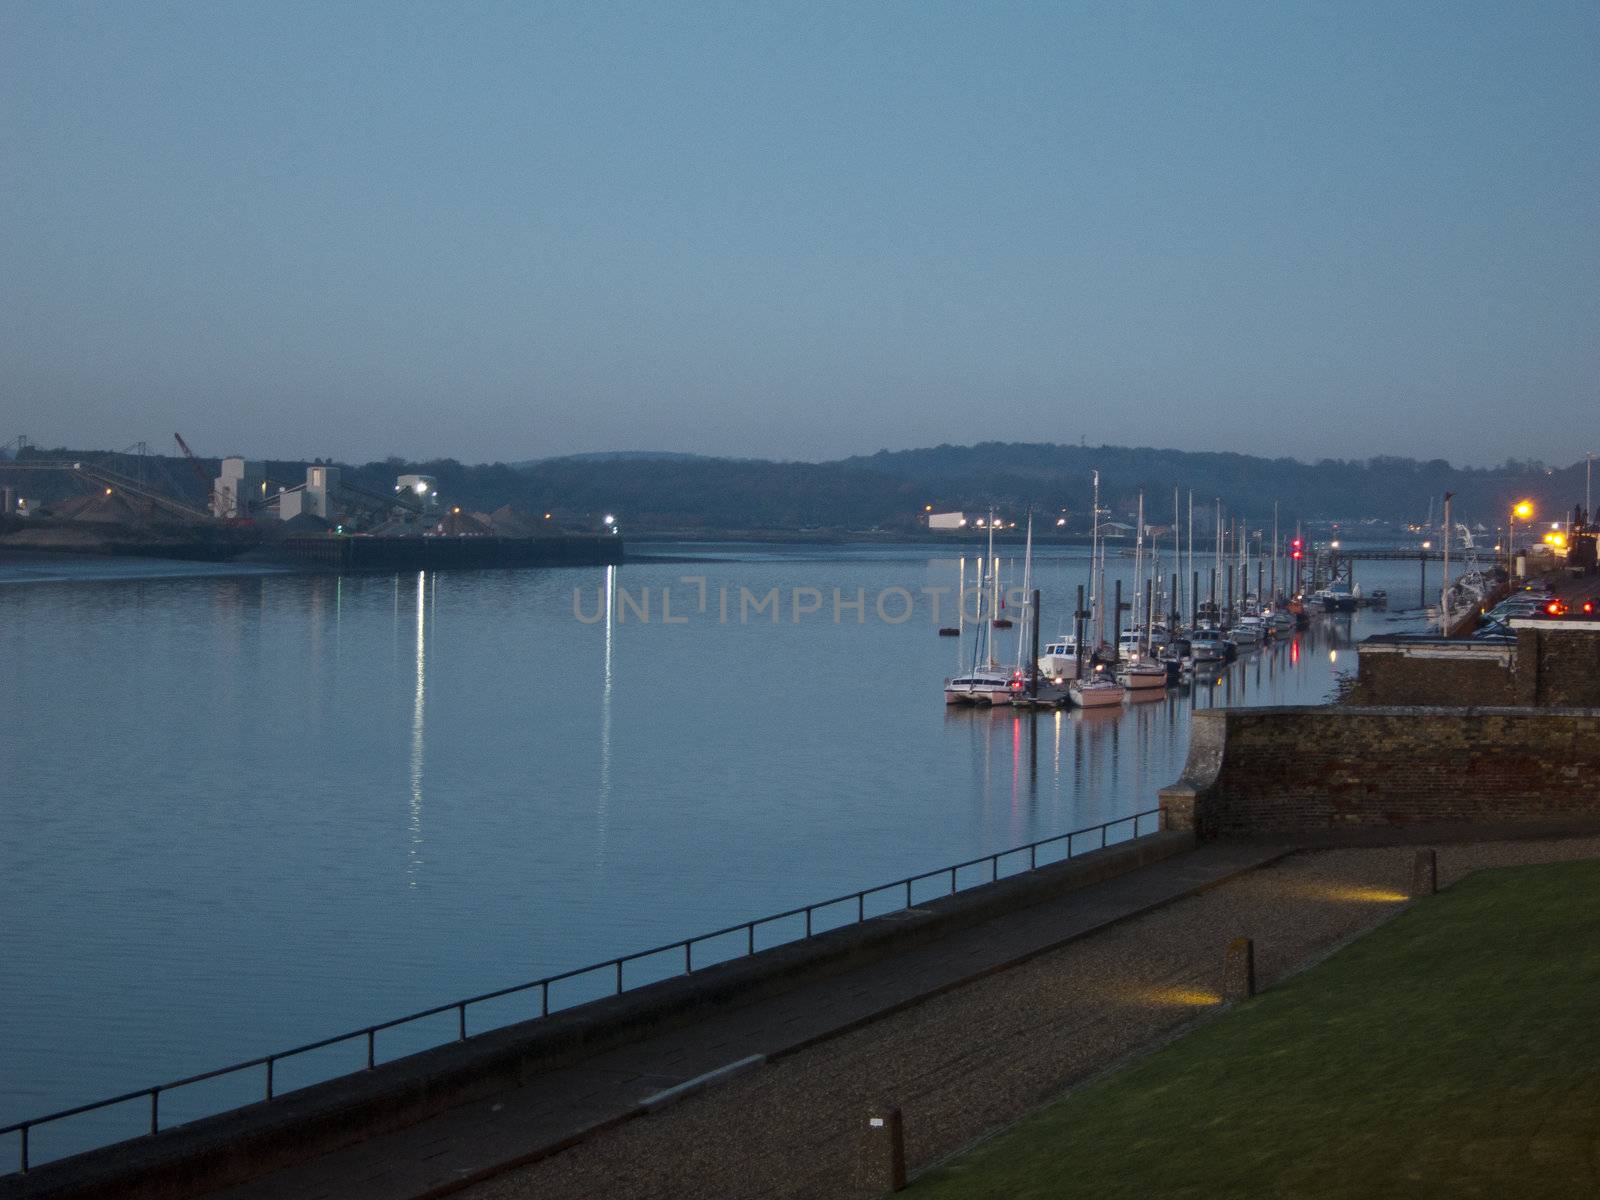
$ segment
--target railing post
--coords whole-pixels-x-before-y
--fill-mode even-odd
[[[549,982],[547,980],[542,982],[541,989],[541,1016],[549,1016]]]
[[[150,1126],[150,1132],[153,1137],[159,1130],[158,1099],[160,1088],[156,1087],[151,1089],[150,1095],[151,1099]]]
[[[373,1069],[375,1065],[375,1030],[370,1027],[367,1031],[367,1069]]]
[[[1101,836],[1101,848],[1104,849],[1107,845],[1107,835],[1108,825],[1102,824],[1100,828]]]
[[[23,1174],[29,1171],[28,1146],[29,1127],[25,1124],[20,1131],[20,1170]]]
[[[812,935],[812,909],[808,905],[805,910],[805,937],[809,939]]]
[[[1030,859],[1030,871],[1037,869],[1037,843],[1029,845]]]
[[[912,904],[912,895],[911,882],[908,878],[905,883],[906,897],[906,907],[910,908]]]
[[[623,989],[623,967],[622,960],[618,959],[615,964],[616,978],[616,994],[621,994]]]
[[[692,942],[686,940],[684,944],[684,969],[686,975],[692,973]]]
[[[266,1069],[266,1078],[265,1099],[270,1101],[273,1097],[274,1071],[274,1064],[275,1060],[273,1056],[269,1056],[266,1061],[265,1065]]]
[[[957,889],[957,872],[956,867],[952,866],[950,870],[950,892],[953,896]]]
[[[466,1027],[466,1004],[463,1002],[457,1005],[458,1011],[458,1040],[465,1041],[467,1036]]]
[[[755,925],[753,921],[746,925],[747,931],[747,954],[753,955],[755,953],[754,940],[754,931]]]
[[[997,881],[998,877],[998,855],[991,855],[991,881]]]
[[[858,892],[857,898],[858,900],[858,923],[864,922],[864,892]]]

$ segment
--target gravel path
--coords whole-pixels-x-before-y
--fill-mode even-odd
[[[469,1200],[536,1200],[680,1198],[828,1198],[867,1194],[854,1188],[854,1141],[869,1103],[888,1100],[904,1111],[908,1159],[914,1172],[1015,1120],[1056,1095],[1217,1010],[1216,989],[1224,946],[1237,935],[1255,938],[1258,979],[1264,987],[1304,967],[1397,912],[1405,903],[1417,846],[1308,851],[1083,940],[767,1066],[647,1118],[636,1119],[548,1159],[458,1193]],[[1600,857],[1600,838],[1440,846],[1440,887],[1478,868]]]

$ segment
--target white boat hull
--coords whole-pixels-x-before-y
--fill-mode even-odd
[[[1082,708],[1103,707],[1122,704],[1126,691],[1120,685],[1112,687],[1094,686],[1081,687],[1075,683],[1069,686],[1069,693],[1074,704]]]
[[[1116,680],[1129,690],[1144,690],[1165,689],[1168,674],[1164,668],[1153,667],[1140,669],[1127,669],[1118,673]]]

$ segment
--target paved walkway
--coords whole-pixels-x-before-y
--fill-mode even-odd
[[[220,1194],[228,1200],[458,1196],[466,1200],[817,1198],[855,1195],[855,1147],[868,1103],[887,1100],[905,1112],[908,1156],[914,1168],[925,1167],[1220,1008],[1215,988],[1225,942],[1242,934],[1256,938],[1258,977],[1267,985],[1317,960],[1404,906],[1416,847],[1337,849],[1292,854],[1261,846],[1213,846],[1007,917],[894,958],[602,1056],[497,1098]],[[1600,838],[1440,846],[1441,887],[1478,867],[1600,856]],[[754,1054],[766,1058],[725,1081],[640,1117],[641,1099]]]
[[[404,1200],[455,1192],[467,1181],[498,1174],[638,1116],[645,1101],[702,1076],[755,1056],[777,1058],[875,1021],[915,1003],[1262,864],[1284,853],[1279,847],[1217,844],[987,922],[880,961],[600,1055],[575,1066],[545,1073],[522,1088],[455,1109],[420,1124],[214,1194],[216,1200]]]

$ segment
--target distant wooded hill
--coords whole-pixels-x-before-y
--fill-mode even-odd
[[[1494,525],[1516,497],[1532,496],[1547,520],[1584,500],[1584,463],[1555,470],[1538,463],[1511,462],[1496,468],[1456,468],[1445,461],[1382,457],[1363,461],[1271,459],[1238,454],[1105,446],[1094,447],[994,442],[886,452],[820,463],[738,460],[644,451],[559,457],[520,464],[465,465],[452,459],[412,462],[394,458],[344,467],[349,480],[373,490],[390,489],[397,473],[421,472],[437,477],[442,500],[484,512],[508,503],[539,514],[550,510],[569,523],[585,523],[613,511],[628,529],[737,530],[910,530],[923,510],[985,512],[991,505],[1015,518],[1029,506],[1053,517],[1065,508],[1071,533],[1086,529],[1093,469],[1101,472],[1102,502],[1120,517],[1131,514],[1143,489],[1149,520],[1170,519],[1173,488],[1195,493],[1198,526],[1203,527],[1216,497],[1230,516],[1270,521],[1275,499],[1285,522],[1320,519],[1421,521],[1432,506],[1437,521],[1444,491],[1456,493],[1456,519]],[[114,455],[125,474],[140,469],[198,503],[203,499],[199,480],[184,460],[152,455],[140,462]],[[0,480],[45,498],[72,485],[7,470],[0,460]],[[304,480],[305,462],[268,461],[268,477],[288,484]],[[30,449],[31,456],[84,458],[98,452]],[[201,460],[214,473],[218,460]]]

